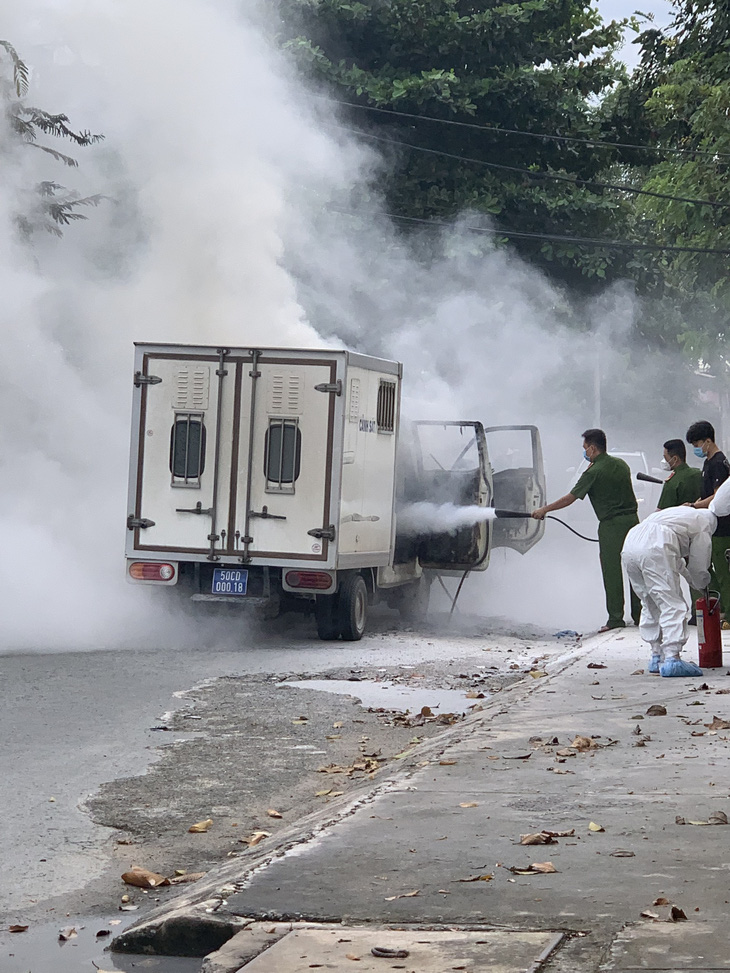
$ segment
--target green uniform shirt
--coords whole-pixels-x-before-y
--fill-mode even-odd
[[[630,467],[623,460],[601,452],[582,475],[570,493],[578,499],[588,496],[600,523],[622,515],[637,515],[637,502],[632,488]]]
[[[702,488],[702,473],[700,469],[690,466],[685,462],[676,468],[665,481],[658,504],[658,509],[665,509],[670,507],[677,506],[700,499]]]

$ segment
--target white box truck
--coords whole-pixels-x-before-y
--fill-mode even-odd
[[[478,422],[412,422],[401,428],[401,364],[347,351],[219,347],[136,343],[126,553],[129,582],[184,588],[195,601],[261,606],[273,614],[286,610],[314,611],[320,638],[356,640],[364,633],[368,605],[382,599],[408,616],[425,610],[431,577],[486,570],[492,548],[504,545],[525,553],[543,535],[543,523],[529,519],[471,523],[449,532],[398,533],[398,509],[414,503],[496,506],[529,511],[545,502],[545,489],[539,433],[534,426],[484,427]],[[507,467],[493,471],[486,442],[493,436],[506,442]]]

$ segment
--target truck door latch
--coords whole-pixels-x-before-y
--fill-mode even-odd
[[[210,516],[212,513],[212,508],[202,508],[202,504],[199,500],[194,508],[176,508],[176,512],[184,512],[199,515],[205,515]]]
[[[145,375],[140,371],[136,371],[134,377],[134,387],[140,387],[144,385],[154,385],[162,382],[162,378],[154,375]]]
[[[146,529],[150,527],[155,526],[155,522],[149,519],[133,517],[133,515],[129,515],[127,519],[127,527],[129,530],[142,529]]]
[[[320,539],[325,539],[329,541],[335,541],[335,525],[330,525],[325,528],[315,528],[307,531],[308,536],[311,536]]]
[[[314,386],[315,390],[325,393],[333,393],[339,397],[342,393],[342,380],[338,379],[333,383],[322,383]]]
[[[260,512],[254,511],[250,511],[249,516],[253,518],[287,520],[286,516],[273,514],[268,511],[268,508],[265,504]]]

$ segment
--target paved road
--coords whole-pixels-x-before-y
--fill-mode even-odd
[[[94,824],[79,804],[91,798],[103,783],[143,774],[158,757],[158,745],[169,743],[175,734],[152,730],[169,711],[193,704],[175,695],[220,676],[267,674],[278,676],[316,674],[332,669],[444,662],[473,657],[484,666],[486,649],[507,645],[504,639],[484,637],[488,624],[473,620],[465,637],[446,635],[437,629],[419,635],[392,631],[394,615],[388,615],[375,632],[360,643],[323,644],[314,638],[309,623],[281,619],[264,629],[251,626],[240,637],[241,649],[202,647],[198,651],[138,650],[0,656],[0,732],[5,743],[0,752],[0,812],[5,840],[0,895],[0,915],[17,916],[62,894],[68,910],[89,907],[89,900],[78,902],[70,895],[100,876],[109,863],[109,831]]]

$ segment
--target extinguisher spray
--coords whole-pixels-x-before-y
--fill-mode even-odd
[[[696,604],[697,625],[699,656],[699,663],[702,668],[718,668],[723,666],[721,633],[720,604],[719,595],[706,589],[702,598],[697,599]]]

